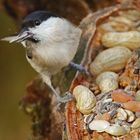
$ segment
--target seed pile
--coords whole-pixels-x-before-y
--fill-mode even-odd
[[[99,45],[103,48],[101,52],[98,53],[94,60],[90,63],[89,69],[91,73],[95,79],[91,86],[85,82],[82,83],[74,88],[73,92],[76,102],[76,107],[81,113],[83,117],[83,128],[91,132],[105,132],[113,136],[114,140],[117,137],[122,136],[136,129],[140,132],[140,82],[138,77],[139,73],[139,69],[136,75],[136,79],[130,76],[132,74],[130,73],[127,75],[131,77],[129,81],[126,73],[125,72],[130,68],[126,66],[131,64],[133,51],[140,47],[140,12],[132,9],[129,10],[119,11],[118,14],[110,17],[103,23],[99,25],[98,29],[99,41]],[[136,65],[138,66],[140,65],[140,63]],[[123,82],[128,81],[130,82]]]

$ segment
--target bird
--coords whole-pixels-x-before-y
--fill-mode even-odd
[[[78,27],[66,19],[57,15],[54,14],[48,11],[34,11],[28,15],[24,18],[21,24],[21,28],[17,35],[6,37],[1,40],[5,41],[9,41],[11,43],[15,42],[20,43],[22,44],[25,49],[26,53],[26,58],[27,60],[30,64],[40,75],[43,80],[48,86],[52,91],[56,97],[57,102],[61,103],[65,103],[71,100],[72,100],[72,95],[70,92],[66,92],[63,97],[58,93],[54,87],[53,88],[51,77],[61,71],[63,68],[69,65],[77,70],[82,71],[84,71],[84,69],[81,65],[77,64],[76,64],[72,61],[77,52],[82,32],[82,30]]]

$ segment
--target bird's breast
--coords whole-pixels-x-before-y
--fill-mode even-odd
[[[57,73],[58,72],[64,67],[68,65],[72,58],[69,55],[69,53],[63,49],[64,50],[57,50],[56,48],[42,47],[38,48],[40,47],[33,49],[28,49],[27,48],[26,55],[28,61],[35,70],[40,73],[45,72],[50,73],[52,75]]]

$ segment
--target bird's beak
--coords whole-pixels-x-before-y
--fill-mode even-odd
[[[9,41],[10,43],[17,42],[22,42],[27,39],[30,38],[32,38],[34,34],[26,28],[23,28],[19,33],[17,36],[11,36],[0,39],[4,41]]]

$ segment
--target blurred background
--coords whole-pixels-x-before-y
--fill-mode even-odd
[[[23,47],[19,44],[8,44],[10,43],[0,41],[0,140],[15,140],[19,139],[22,140],[26,140],[30,137],[31,131],[30,126],[31,128],[31,123],[30,118],[21,111],[19,107],[19,102],[26,92],[26,86],[37,74],[31,67],[26,60],[25,55],[25,51]],[[91,12],[96,10],[113,4],[113,0],[38,0],[0,0],[0,38],[16,33],[20,27],[21,20],[29,13],[36,10],[48,10],[58,14],[59,15],[66,18],[75,24],[78,25],[83,18]]]
[[[29,118],[19,109],[19,105],[18,104],[21,98],[24,94],[25,92],[26,84],[35,76],[35,72],[34,71],[27,62],[25,58],[25,55],[23,47],[21,47],[21,45],[14,44],[10,44],[5,42],[0,42],[0,140],[15,140],[19,139],[22,140],[27,140],[28,137],[29,139],[30,129],[30,125]],[[14,33],[16,32],[18,27],[12,18],[8,16],[8,15],[4,10],[0,10],[0,38]]]

